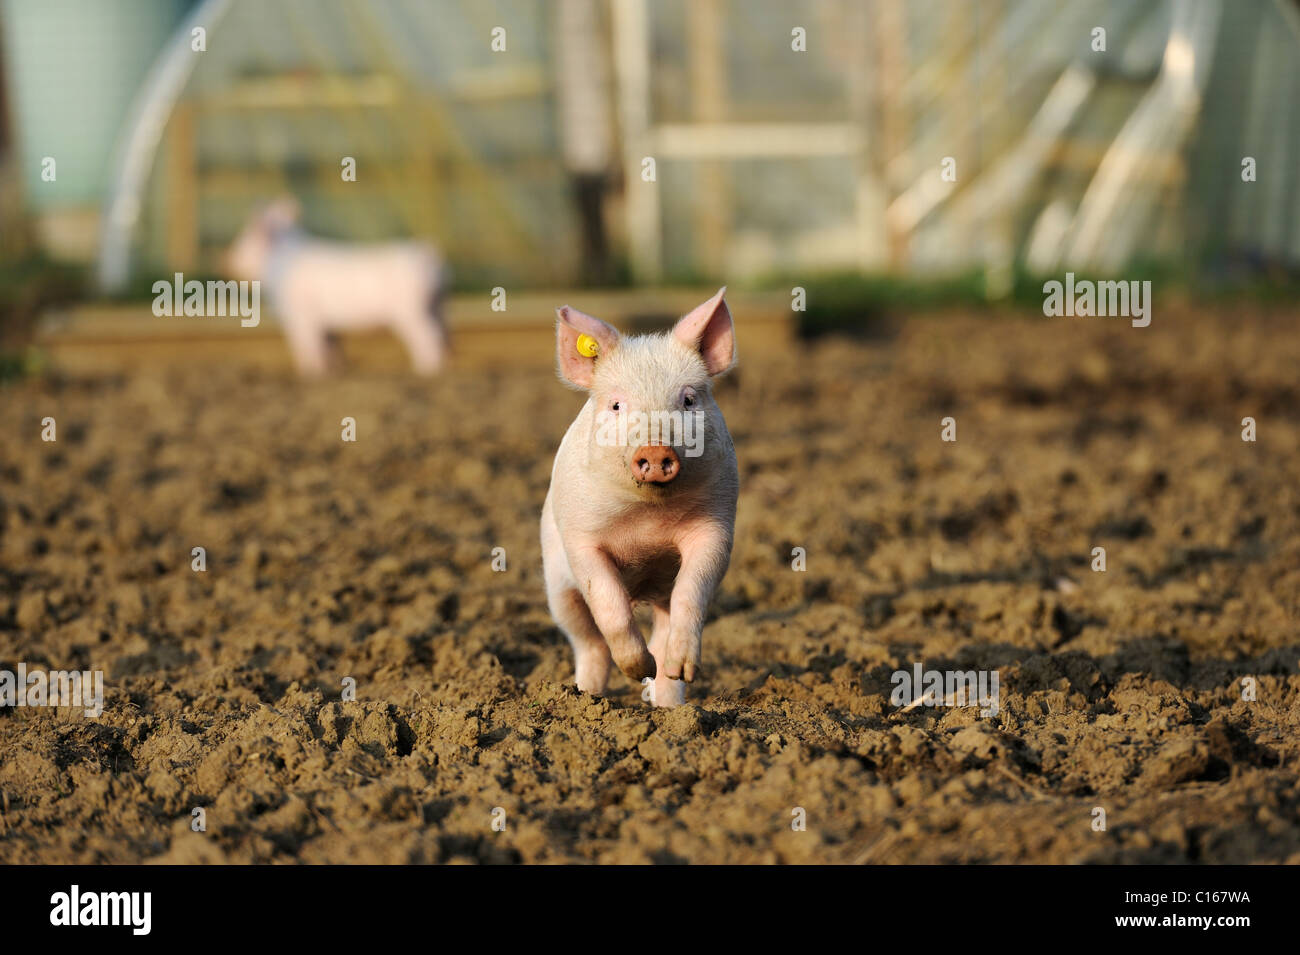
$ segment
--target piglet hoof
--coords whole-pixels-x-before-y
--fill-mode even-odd
[[[654,688],[651,700],[655,707],[673,707],[683,704],[685,700],[685,685],[682,681],[660,677],[654,681]]]
[[[692,683],[698,674],[698,667],[693,663],[688,661],[681,664],[675,669],[671,661],[665,664],[665,675],[671,679]]]
[[[624,674],[638,683],[647,678],[654,678],[657,674],[657,666],[654,658],[643,645],[638,653],[629,659],[618,660],[619,667]]]
[[[580,660],[576,666],[575,677],[576,686],[580,691],[598,696],[603,695],[607,687],[609,670],[609,660],[607,656],[602,660]]]
[[[698,674],[700,653],[698,643],[687,640],[675,640],[670,638],[664,666],[664,675],[671,679],[684,681],[688,683],[693,682]]]

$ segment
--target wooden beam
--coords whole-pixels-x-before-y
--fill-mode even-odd
[[[655,154],[661,157],[675,159],[744,159],[831,156],[853,156],[863,147],[864,133],[856,123],[710,123],[706,124],[664,124],[656,127],[651,138]]]

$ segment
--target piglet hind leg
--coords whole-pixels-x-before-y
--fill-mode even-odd
[[[540,528],[543,562],[543,571],[549,608],[553,618],[573,648],[575,664],[575,682],[580,690],[598,695],[605,691],[613,661],[608,647],[572,574],[554,519],[551,499],[549,493],[543,508]]]
[[[653,610],[653,628],[649,648],[656,662],[657,672],[654,682],[652,702],[656,706],[665,707],[681,705],[684,701],[686,685],[682,680],[670,678],[666,674],[666,661],[671,617],[667,606],[654,605]]]
[[[393,328],[406,347],[410,357],[413,370],[418,374],[427,376],[436,373],[443,367],[446,348],[445,331],[435,318],[423,312],[408,312],[398,317]]]
[[[594,621],[583,597],[577,589],[569,587],[548,595],[549,606],[553,617],[570,642],[574,652],[576,685],[580,691],[600,695],[606,690],[613,661],[608,647]]]
[[[330,344],[325,331],[320,325],[307,318],[295,317],[286,320],[285,330],[294,362],[300,374],[309,377],[321,377],[329,371],[330,361]]]

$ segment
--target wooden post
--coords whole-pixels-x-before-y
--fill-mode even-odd
[[[185,103],[177,103],[167,128],[168,143],[167,154],[167,210],[168,264],[173,271],[191,271],[197,266],[199,248],[197,171],[196,167],[195,116],[193,107]]]
[[[23,213],[21,201],[23,186],[19,163],[13,153],[16,151],[9,112],[9,94],[6,88],[6,69],[4,59],[4,22],[0,16],[0,257],[17,258],[26,252],[30,238]]]
[[[880,149],[870,135],[871,97],[872,91],[869,11],[864,4],[851,4],[846,12],[847,21],[845,25],[850,61],[847,76],[847,103],[848,121],[857,130],[858,146],[853,155],[855,182],[854,208],[856,219],[858,269],[864,273],[880,266],[887,256],[888,242],[884,226],[887,200],[884,184],[884,157],[877,157],[880,162],[873,162],[872,148]]]
[[[720,123],[726,119],[727,84],[726,71],[725,41],[719,0],[695,0],[687,8],[689,20],[687,30],[690,83],[694,96],[694,117],[697,122]],[[717,277],[725,270],[724,251],[730,236],[730,200],[725,163],[717,160],[705,160],[697,164],[697,191],[693,198],[695,251],[697,259],[709,275]]]
[[[877,0],[875,19],[879,81],[877,91],[880,122],[880,165],[883,170],[906,148],[907,129],[904,90],[907,67],[905,60],[907,45],[905,20],[901,0]],[[893,271],[901,271],[908,261],[910,234],[894,218],[886,222],[889,267]],[[901,190],[886,177],[885,185],[891,205]]]
[[[619,79],[619,107],[623,134],[626,226],[633,274],[639,282],[657,283],[662,276],[661,213],[658,182],[645,182],[642,178],[642,159],[651,154],[649,66],[650,36],[646,0],[616,0],[612,5],[616,54],[615,61]]]
[[[614,164],[613,149],[615,137],[609,48],[597,0],[558,0],[554,9],[556,116],[563,160],[572,196],[572,211],[580,242],[570,251],[579,258],[582,277],[589,284],[607,284],[614,274],[606,228],[607,193]]]

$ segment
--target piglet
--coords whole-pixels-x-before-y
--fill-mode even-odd
[[[298,226],[298,205],[291,199],[282,199],[253,214],[226,254],[226,269],[237,279],[258,280],[280,317],[297,367],[306,375],[319,375],[328,370],[331,354],[330,336],[332,332],[387,327],[404,342],[416,372],[430,375],[442,366],[447,348],[447,335],[442,309],[448,271],[433,247],[413,241],[363,245],[323,240],[311,236]]]
[[[613,661],[633,681],[654,678],[653,701],[657,706],[679,705],[701,668],[701,633],[709,601],[729,565],[739,484],[733,443],[712,394],[711,381],[731,368],[735,360],[734,325],[722,291],[684,316],[668,334],[626,337],[604,322],[567,306],[558,309],[557,356],[561,379],[590,396],[561,441],[540,524],[546,590],[551,614],[574,648],[577,688],[597,695],[605,690]],[[650,604],[654,626],[648,648],[632,612],[635,603]]]

